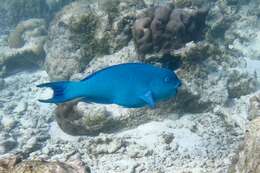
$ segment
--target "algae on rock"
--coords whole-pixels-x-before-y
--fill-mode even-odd
[[[256,90],[256,78],[249,76],[249,74],[245,72],[246,73],[242,73],[242,72],[237,70],[233,70],[230,74],[230,77],[228,81],[227,86],[229,94],[229,97],[234,98],[235,98],[252,93],[253,92]]]
[[[50,25],[49,34],[49,39],[46,44],[45,49],[47,54],[45,66],[47,72],[52,80],[60,80],[69,79],[72,75],[83,71],[84,69],[93,58],[112,53],[119,50],[128,44],[131,38],[131,25],[135,18],[135,12],[145,5],[140,1],[126,1],[120,0],[119,4],[115,3],[109,4],[115,7],[121,9],[113,13],[113,17],[109,17],[112,9],[104,9],[103,3],[97,2],[80,1],[72,3],[63,8],[56,16]],[[125,7],[129,6],[129,8]]]

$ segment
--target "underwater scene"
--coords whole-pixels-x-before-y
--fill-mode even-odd
[[[260,0],[255,0],[0,0],[0,173],[260,173]]]

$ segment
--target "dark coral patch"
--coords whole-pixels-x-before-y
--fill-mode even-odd
[[[202,39],[204,34],[205,22],[207,14],[207,10],[199,10],[184,8],[174,8],[170,5],[168,6],[161,6],[150,8],[142,15],[139,16],[135,22],[133,28],[133,34],[134,38],[135,46],[137,50],[138,54],[143,55],[150,53],[158,52],[169,53],[173,49],[177,49],[182,47],[186,43],[192,41],[198,41]]]

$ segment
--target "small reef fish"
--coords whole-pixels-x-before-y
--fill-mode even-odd
[[[125,63],[111,66],[98,71],[88,76],[84,79],[80,81],[65,81],[46,83],[38,85],[37,87],[49,87],[54,91],[52,99],[42,100],[38,100],[47,103],[63,103],[75,99],[79,99],[86,102],[92,102],[104,104],[117,104],[124,107],[131,108],[136,108],[148,105],[149,107],[154,108],[156,103],[161,100],[166,100],[176,95],[178,87],[181,87],[181,82],[173,71],[163,68],[156,67],[148,64],[138,63]]]

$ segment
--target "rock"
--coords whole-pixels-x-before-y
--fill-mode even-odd
[[[92,140],[89,141],[89,145],[90,144],[88,148],[90,153],[93,155],[98,155],[111,154],[115,153],[121,148],[125,145],[124,144],[123,140],[121,140],[117,138],[103,137],[99,137],[99,138]]]
[[[16,147],[17,143],[14,139],[10,138],[6,139],[1,139],[0,144],[0,154],[2,154],[0,155],[5,154],[9,152]]]
[[[108,1],[99,1],[92,4],[86,1],[75,2],[67,6],[61,11],[59,12],[51,23],[49,31],[49,39],[45,47],[47,55],[46,59],[45,68],[52,80],[61,80],[68,79],[73,75],[79,72],[82,72],[88,63],[94,58],[101,55],[110,54],[118,50],[127,45],[131,38],[131,25],[135,18],[135,12],[137,9],[142,7],[142,1],[129,1],[113,0],[112,2]],[[127,8],[123,7],[121,3],[126,3]]]
[[[9,47],[14,48],[20,48],[24,46],[25,42],[26,41],[30,41],[24,39],[29,39],[31,38],[26,38],[26,36],[33,37],[37,37],[42,36],[46,34],[46,23],[44,19],[31,19],[29,20],[23,21],[19,23],[16,27],[15,31],[14,31],[10,33],[8,41]]]
[[[256,89],[256,80],[255,78],[250,76],[246,73],[241,72],[237,70],[233,70],[230,74],[229,80],[227,81],[229,97],[234,98],[240,97],[240,96],[249,94],[255,91]]]
[[[18,114],[22,114],[23,113],[27,110],[27,106],[28,106],[26,102],[19,102],[18,104],[13,111]]]
[[[39,146],[37,141],[40,139],[36,139],[38,138],[34,136],[30,138],[26,141],[26,143],[23,147],[24,152],[26,153],[30,153],[38,149],[40,149],[40,144]]]
[[[20,121],[21,119],[21,122],[20,123],[23,128],[26,129],[35,128],[37,125],[37,119],[30,119],[21,117]]]
[[[259,117],[249,123],[251,124],[246,132],[245,140],[244,143],[243,148],[239,153],[238,157],[237,162],[232,165],[229,172],[231,173],[240,172],[245,172],[256,173],[260,172],[260,125],[260,119]]]
[[[2,90],[5,86],[5,80],[2,78],[0,78],[0,90]]]
[[[176,99],[177,109],[186,112],[199,112],[204,111],[215,105],[223,104],[228,98],[228,93],[226,87],[226,83],[227,77],[220,74],[216,74],[217,71],[226,71],[223,66],[227,65],[228,67],[228,63],[217,59],[221,52],[218,47],[207,43],[198,42],[200,43],[191,43],[187,44],[184,48],[177,50],[173,51],[171,56],[167,59],[174,59],[176,56],[181,58],[181,68],[177,72],[177,74],[182,81],[183,85],[180,89]]]
[[[161,136],[163,143],[168,144],[170,144],[174,139],[174,134],[172,133],[163,133]]]
[[[9,173],[9,169],[13,168],[15,165],[21,161],[21,157],[19,156],[11,156],[8,158],[1,158],[0,161],[0,171],[3,173]]]
[[[212,42],[218,42],[218,44],[223,44],[223,40],[225,36],[225,34],[232,25],[231,23],[235,21],[239,16],[236,11],[239,6],[234,6],[231,8],[227,3],[227,1],[216,1],[212,7],[210,7],[209,14],[207,22],[207,24],[210,28],[207,33],[206,36],[206,38]]]
[[[208,11],[202,11],[191,9],[185,8],[181,9],[175,8],[170,5],[168,6],[159,6],[154,8],[150,8],[141,15],[137,19],[134,24],[133,29],[133,33],[135,45],[137,51],[140,55],[144,55],[148,53],[159,52],[167,53],[174,49],[178,49],[185,45],[185,43],[192,41],[199,41],[202,37],[202,31],[205,25],[205,19]],[[197,32],[200,31],[200,33]]]
[[[131,158],[135,158],[133,159],[145,157],[147,153],[147,155],[149,155],[147,151],[147,148],[143,146],[137,145],[128,145],[127,148],[127,152],[126,152],[129,156]],[[151,149],[150,153],[152,154],[153,151]]]
[[[259,6],[259,2],[257,1],[239,1],[236,3],[240,4],[244,3],[243,8],[238,8],[239,11],[237,11],[233,15],[237,14],[241,14],[248,13],[248,15],[236,15],[236,18],[232,17],[234,21],[232,21],[233,23],[232,24],[228,23],[227,24],[229,28],[225,33],[225,44],[229,47],[231,51],[240,56],[251,59],[258,60],[260,59],[260,52],[258,48],[258,44],[260,40],[260,36],[258,19],[259,14],[257,12]],[[239,7],[240,5],[236,6],[232,6],[235,7]],[[234,8],[233,10],[229,10],[231,11],[235,10]]]
[[[19,173],[17,172],[32,173],[90,173],[90,169],[81,162],[76,160],[72,162],[68,163],[58,162],[59,161],[54,162],[41,160],[32,160],[22,161],[21,157],[17,156],[12,156],[8,158],[4,158],[0,159],[0,171],[4,173]]]
[[[58,14],[52,22],[50,26],[49,39],[45,47],[47,55],[45,64],[45,68],[51,78],[56,80],[60,79],[68,79],[71,75],[80,71],[84,65],[92,59],[92,54],[89,56],[82,56],[83,48],[83,40],[87,42],[88,46],[84,46],[91,49],[90,46],[94,45],[93,38],[98,19],[96,13],[89,7],[88,3],[81,3],[77,2],[67,6]]]
[[[17,122],[14,118],[10,116],[8,117],[9,116],[4,116],[1,121],[1,123],[5,129],[11,130],[13,127],[14,129],[14,127],[17,123]]]
[[[63,131],[69,134],[74,135],[97,135],[102,132],[110,133],[119,130],[123,128],[130,128],[151,120],[154,119],[159,119],[165,115],[166,113],[171,111],[174,107],[167,107],[162,103],[158,105],[159,109],[152,110],[147,108],[131,109],[125,108],[115,105],[90,104],[82,102],[75,101],[62,104],[58,106],[55,113],[57,122]]]
[[[244,95],[250,94],[256,90],[256,78],[248,73],[245,68],[240,66],[237,62],[243,63],[243,60],[235,58],[220,47],[207,43],[209,42],[187,43],[184,48],[172,51],[170,55],[167,56],[168,62],[172,61],[178,57],[181,61],[181,67],[178,69],[177,74],[182,81],[183,85],[178,94],[176,100],[178,108],[188,111],[201,111],[218,105],[222,105],[231,98],[238,98]],[[157,56],[159,62],[164,62],[165,56]],[[151,56],[147,55],[145,58],[149,60]],[[242,69],[238,71],[235,67]],[[170,67],[171,67],[173,63],[169,63]]]
[[[24,172],[28,171],[38,173],[77,173],[83,173],[90,172],[85,169],[87,168],[81,167],[79,170],[77,167],[75,168],[69,165],[63,164],[65,163],[55,162],[37,161],[26,161],[22,162],[17,165],[12,169],[13,173],[18,172]]]
[[[21,22],[17,25],[16,30],[10,33],[8,43],[10,47],[0,47],[3,49],[3,53],[0,54],[0,64],[1,70],[0,72],[2,76],[5,76],[24,69],[33,68],[38,66],[42,64],[44,59],[45,55],[43,48],[46,38],[46,24],[45,20],[41,19],[29,19],[29,20]]]
[[[111,123],[108,117],[108,113],[103,107],[88,109],[84,112],[80,111],[77,107],[77,102],[69,102],[71,103],[66,103],[61,105],[57,107],[56,112],[56,119],[58,124],[64,132],[65,132],[71,135],[93,135],[99,133],[100,130],[107,130],[107,128],[110,128],[110,123]]]
[[[131,109],[123,108],[116,105],[106,105],[90,104],[76,101],[62,104],[57,107],[56,112],[56,118],[57,122],[63,131],[71,135],[85,135],[94,136],[100,133],[113,133],[122,129],[135,127],[143,123],[153,120],[159,119],[164,116],[168,113],[172,111],[173,107],[167,107],[162,103],[158,105],[159,109],[152,110],[147,108]]]
[[[249,108],[248,113],[249,111],[249,115],[248,119],[251,120],[256,119],[254,118],[260,117],[260,94],[256,95],[250,98],[249,102],[250,102],[249,104]]]

